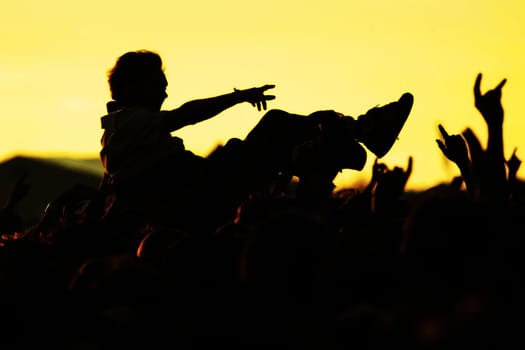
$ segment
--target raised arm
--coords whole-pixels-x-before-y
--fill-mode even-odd
[[[275,99],[275,95],[265,95],[266,90],[274,88],[276,85],[266,85],[262,86],[243,90],[236,89],[231,93],[208,98],[193,100],[185,103],[178,108],[167,112],[166,126],[170,131],[174,131],[186,126],[202,122],[215,116],[227,109],[237,104],[245,102],[249,102],[260,111],[267,109],[267,101]]]
[[[373,176],[376,184],[372,190],[371,207],[372,212],[379,213],[384,213],[395,209],[396,202],[401,196],[404,193],[406,185],[413,169],[413,157],[409,156],[406,170],[397,166],[390,170],[386,165],[382,165],[375,161],[373,171],[376,172]]]
[[[455,163],[460,171],[462,177],[467,189],[467,191],[473,198],[477,198],[479,195],[479,187],[475,171],[474,173],[473,165],[469,156],[469,151],[467,147],[467,143],[462,135],[456,134],[450,135],[440,123],[438,127],[443,139],[444,140],[436,139],[438,146],[444,155],[451,161]],[[480,148],[480,152],[482,152],[481,147]]]
[[[474,86],[475,105],[487,124],[488,132],[488,141],[485,156],[486,167],[484,176],[487,182],[486,185],[492,194],[492,199],[499,200],[504,199],[504,195],[506,187],[506,165],[504,156],[503,133],[504,110],[501,103],[502,89],[506,82],[504,78],[495,88],[488,91],[483,95],[480,89],[482,74],[478,74]]]

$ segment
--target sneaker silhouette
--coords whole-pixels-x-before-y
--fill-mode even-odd
[[[372,108],[356,119],[344,116],[332,110],[314,112],[308,116],[315,120],[320,126],[320,135],[316,138],[299,146],[296,155],[296,175],[317,171],[322,168],[329,172],[337,171],[344,169],[362,170],[367,160],[367,154],[361,143],[379,158],[383,157],[392,147],[410,113],[413,103],[413,95],[405,92],[398,100],[382,106]]]
[[[414,99],[412,94],[408,93],[404,93],[399,100],[382,106],[375,107],[367,111],[366,114],[359,116],[357,120],[357,140],[363,144],[373,153],[379,158],[383,157],[391,148],[396,140],[412,109]]]

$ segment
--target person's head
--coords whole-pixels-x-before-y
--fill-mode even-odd
[[[162,104],[167,96],[166,92],[167,82],[161,57],[157,53],[146,50],[129,51],[120,56],[117,60],[115,65],[108,71],[108,81],[112,99],[116,101],[120,106],[127,107],[142,107],[151,110],[160,110]]]

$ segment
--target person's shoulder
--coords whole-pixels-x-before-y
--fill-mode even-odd
[[[129,127],[136,125],[136,127],[148,127],[161,125],[162,121],[167,115],[168,111],[151,111],[140,108],[132,108],[124,107],[109,113],[101,117],[102,128],[108,130],[115,130],[116,128]]]
[[[101,117],[101,128],[107,130],[114,130],[116,127],[116,112],[111,112]]]
[[[143,113],[140,112],[133,109],[125,108],[121,108],[109,111],[108,114],[101,117],[101,127],[106,130],[115,130],[118,126],[122,124],[122,121],[124,121],[136,118],[138,115],[139,119]]]

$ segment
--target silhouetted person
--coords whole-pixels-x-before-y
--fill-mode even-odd
[[[331,194],[332,181],[341,169],[362,169],[366,161],[366,152],[360,142],[379,157],[387,153],[395,141],[410,112],[413,102],[412,94],[405,93],[398,101],[369,110],[366,114],[355,119],[333,111],[317,111],[308,116],[294,114],[279,110],[269,110],[244,140],[233,138],[206,157],[201,157],[186,149],[182,139],[172,136],[171,132],[208,119],[239,103],[248,102],[260,110],[266,110],[268,101],[276,97],[264,94],[275,85],[265,85],[244,90],[235,89],[232,93],[187,102],[174,110],[160,110],[166,95],[167,82],[160,56],[152,51],[141,50],[128,52],[119,57],[107,76],[113,100],[107,104],[108,114],[101,118],[104,133],[101,140],[102,148],[100,154],[107,180],[115,194],[116,201],[112,209],[115,213],[148,211],[151,220],[163,222],[168,218],[183,229],[198,227],[206,223],[205,229],[213,229],[233,216],[238,205],[251,193],[265,190],[284,178],[286,183],[295,174],[302,183],[302,196],[306,198]],[[308,190],[323,185],[325,189],[320,195]]]

